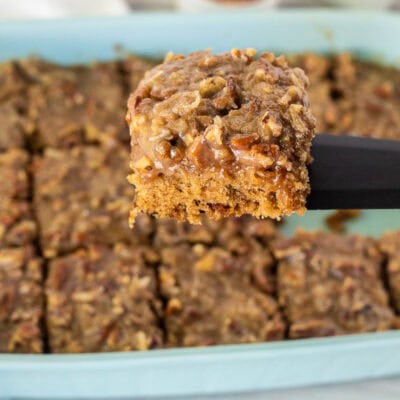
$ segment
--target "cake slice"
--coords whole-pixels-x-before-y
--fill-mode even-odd
[[[395,326],[395,321],[384,286],[382,275],[382,264],[383,258],[374,239],[355,235],[341,235],[319,231],[313,232],[298,231],[294,237],[278,239],[272,246],[274,256],[278,261],[277,284],[279,302],[289,323],[289,338],[318,337],[389,330]]]
[[[305,211],[306,197],[310,191],[307,164],[310,160],[310,147],[314,132],[315,121],[310,111],[306,91],[308,80],[301,68],[289,68],[284,56],[276,57],[270,53],[263,53],[257,60],[253,49],[242,50],[234,49],[228,53],[214,55],[207,51],[196,52],[186,56],[169,54],[162,64],[148,72],[128,101],[127,120],[130,128],[132,152],[130,181],[136,188],[130,220],[132,225],[139,212],[200,224],[202,213],[212,219],[249,214],[259,218],[276,218],[296,212],[301,214]]]
[[[44,301],[43,290],[41,285],[42,275],[42,260],[36,256],[33,246],[26,246],[17,248],[4,248],[0,249],[0,353],[41,353],[43,350],[43,339],[41,329],[41,325],[44,312]]]
[[[1,122],[0,137],[0,150],[4,151],[17,148],[22,148],[25,146],[26,122],[24,115],[26,107],[26,93],[28,82],[21,70],[19,63],[15,61],[11,61],[0,64],[0,118]]]
[[[151,265],[157,256],[151,249],[117,244],[113,248],[98,245],[75,251],[69,255],[53,259],[49,264],[46,285],[46,296],[47,302],[46,319],[51,353],[66,353],[144,350],[161,347],[163,342],[163,335],[159,325],[159,315],[161,311],[161,305],[157,297],[157,286],[154,271]]]
[[[277,302],[274,297],[275,291],[274,263],[269,251],[251,238],[231,237],[232,243],[239,245],[234,249],[227,245],[209,245],[198,242],[183,242],[161,249],[161,265],[159,270],[160,288],[166,304],[164,317],[167,345],[171,347],[182,346],[198,346],[228,344],[248,343],[279,340],[284,338],[286,326]]]
[[[30,158],[28,153],[22,149],[14,148],[8,151],[0,153],[0,170],[3,178],[0,183],[0,248],[17,247],[23,246],[33,242],[36,236],[37,227],[33,217],[32,207],[29,201],[29,195],[30,189],[28,173]]]
[[[50,258],[69,253],[77,249],[94,243],[108,245],[112,245],[116,243],[139,244],[145,244],[149,242],[152,229],[152,222],[149,216],[143,215],[133,231],[129,228],[128,219],[130,205],[133,189],[128,183],[124,171],[128,169],[129,151],[119,144],[110,142],[108,146],[76,146],[71,149],[46,149],[43,154],[35,157],[33,166],[34,176],[34,206],[40,229],[40,240],[44,257]]]
[[[35,149],[41,150],[45,148],[67,148],[78,145],[108,142],[110,139],[125,142],[129,141],[128,129],[124,123],[124,99],[125,95],[122,77],[119,70],[120,66],[118,62],[102,63],[95,63],[89,66],[78,65],[71,67],[60,66],[34,59],[29,59],[22,63],[25,72],[30,78],[32,82],[27,93],[28,103],[27,117],[29,122],[29,130],[30,140]]]

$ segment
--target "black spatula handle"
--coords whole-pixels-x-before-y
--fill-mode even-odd
[[[307,201],[307,209],[400,209],[400,141],[384,140],[346,136],[320,135],[315,136],[312,147],[312,154],[314,161],[309,168],[311,188],[311,193]]]

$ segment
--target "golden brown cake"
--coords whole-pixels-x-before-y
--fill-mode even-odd
[[[25,138],[27,126],[26,118],[24,117],[23,113],[26,106],[24,100],[20,97],[16,97],[12,99],[0,101],[0,118],[1,122],[0,137],[0,150],[2,151],[15,148],[23,148],[25,145]]]
[[[210,246],[200,243],[182,242],[173,246],[164,247],[161,251],[161,266],[159,271],[161,292],[166,301],[165,316],[166,338],[168,346],[200,346],[222,344],[247,343],[284,339],[286,326],[277,303],[273,296],[275,289],[275,280],[273,274],[274,263],[268,250],[252,239],[241,238],[232,249],[226,246]]]
[[[379,251],[377,243],[373,239],[356,235],[349,236],[330,233],[298,231],[293,238],[279,239],[273,244],[273,253],[278,261],[278,299],[289,322],[289,337],[296,338],[326,336],[387,330],[394,327],[394,316],[389,306],[388,297],[382,281],[382,255]]]
[[[275,224],[270,220],[258,220],[252,217],[246,216],[239,218],[231,217],[217,221],[203,218],[201,225],[193,225],[187,222],[177,222],[173,220],[157,219],[154,240],[154,247],[161,255],[161,262],[158,272],[160,289],[165,301],[164,321],[168,346],[195,346],[276,340],[284,337],[285,324],[275,299],[275,265],[267,245],[279,235]]]
[[[267,52],[255,59],[255,50],[233,50],[229,53],[214,55],[207,51],[194,52],[188,56],[168,55],[163,63],[149,71],[129,99],[127,119],[130,127],[132,154],[130,181],[136,188],[131,217],[132,225],[137,214],[142,211],[158,216],[199,223],[203,213],[210,218],[217,219],[231,215],[239,216],[247,213],[256,216],[277,218],[294,212],[303,213],[309,188],[307,164],[310,160],[310,146],[314,131],[314,120],[309,109],[306,89],[308,80],[301,69],[289,67],[283,56],[277,57]]]
[[[345,52],[330,56],[325,56],[312,53],[289,55],[290,64],[303,68],[310,80],[308,91],[311,109],[317,119],[317,133],[346,134],[387,139],[400,139],[400,70],[396,68],[358,60],[350,53]]]
[[[94,243],[113,245],[119,242],[126,243],[148,243],[150,234],[152,230],[152,222],[147,215],[141,216],[140,220],[133,231],[128,226],[129,211],[133,190],[126,180],[126,173],[129,161],[129,150],[117,142],[109,142],[107,146],[100,147],[94,146],[77,146],[71,149],[46,149],[43,155],[35,157],[34,166],[34,205],[40,228],[40,240],[44,257],[51,258]]]
[[[0,119],[1,123],[0,130],[0,151],[16,148],[22,148],[25,146],[26,120],[24,115],[26,110],[26,92],[28,85],[28,81],[24,75],[17,61],[12,61],[0,64]]]
[[[353,61],[356,66],[357,74],[357,78],[354,115],[352,130],[355,134],[368,137],[400,140],[400,70],[387,67],[386,68],[369,63],[365,63]]]
[[[22,64],[27,74],[32,81],[28,91],[29,106],[28,111],[28,119],[30,123],[30,138],[35,148],[53,147],[62,148],[88,143],[103,143],[111,138],[127,141],[129,137],[128,131],[124,123],[124,114],[123,107],[125,94],[118,62],[104,63],[96,63],[89,67],[83,66],[65,67],[36,60],[31,60]]]
[[[0,249],[0,353],[8,352],[27,353],[39,353],[43,351],[43,342],[41,329],[40,325],[42,321],[44,308],[43,289],[41,285],[42,275],[42,265],[41,261],[35,254],[33,247],[28,246],[17,248],[8,248]]]
[[[28,171],[30,159],[30,155],[25,151],[21,149],[12,149],[6,152],[0,153],[0,170],[1,174],[0,187],[0,248],[19,246],[31,243],[36,238],[36,224],[34,220],[32,209],[29,199],[30,193],[30,185]]]
[[[160,303],[156,296],[156,282],[153,269],[146,262],[147,258],[146,249],[117,245],[112,248],[101,246],[90,246],[85,250],[79,250],[69,255],[52,260],[49,265],[49,273],[46,284],[47,312],[47,326],[51,351],[61,353],[145,350],[160,347],[163,342],[163,336],[159,324]]]

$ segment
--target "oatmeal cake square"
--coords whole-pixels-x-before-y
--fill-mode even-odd
[[[130,128],[132,152],[130,181],[136,188],[131,215],[131,224],[139,212],[199,224],[203,212],[208,218],[218,219],[222,217],[250,214],[259,217],[277,218],[293,212],[304,213],[306,198],[310,190],[308,178],[307,164],[310,160],[310,147],[314,132],[314,119],[310,111],[306,92],[307,78],[300,68],[289,68],[283,56],[277,57],[270,53],[261,54],[256,60],[254,50],[233,50],[229,53],[214,55],[207,51],[194,52],[188,56],[168,54],[163,63],[147,73],[129,100],[127,118]]]
[[[0,62],[0,102],[7,100],[14,97],[19,94],[23,93],[26,88],[27,82],[28,82],[20,66],[18,61],[13,60],[6,62]]]
[[[79,146],[69,149],[46,149],[42,156],[36,156],[34,162],[34,206],[40,229],[40,240],[44,256],[50,258],[92,243],[107,244],[113,245],[118,242],[133,243],[147,243],[152,229],[152,220],[146,215],[140,218],[137,227],[132,231],[128,225],[129,208],[133,190],[126,180],[129,156],[127,149],[119,144],[110,142],[107,146]]]
[[[38,60],[30,60],[23,64],[27,74],[33,81],[29,88],[28,93],[29,104],[28,111],[31,139],[37,149],[48,147],[63,148],[86,143],[96,143],[106,141],[110,138],[115,138],[125,142],[129,140],[128,130],[124,122],[125,96],[121,71],[117,62],[101,63],[96,63],[90,66],[78,66],[66,67],[48,63]]]
[[[283,339],[286,326],[274,296],[275,290],[274,265],[270,252],[253,239],[241,237],[229,239],[235,244],[234,248],[215,245],[205,245],[202,241],[184,242],[162,248],[159,275],[161,291],[166,303],[164,320],[166,329],[167,346],[198,346],[258,342]]]
[[[154,270],[146,263],[154,257],[146,253],[153,251],[130,246],[116,245],[112,248],[103,246],[93,246],[53,260],[49,264],[46,286],[47,309],[46,314],[50,348],[51,352],[62,353],[145,350],[162,346],[163,335],[159,325],[160,304],[156,294],[156,283]]]
[[[309,53],[289,55],[288,59],[290,64],[302,68],[310,80],[310,84],[307,91],[311,109],[316,119],[316,133],[326,133],[339,134],[349,129],[352,122],[352,113],[350,97],[348,91],[345,96],[342,91],[348,85],[352,85],[353,80],[352,71],[347,69],[348,63],[347,53],[340,54],[336,57],[325,56],[320,54]]]
[[[386,139],[400,139],[400,70],[393,68],[380,66],[373,64],[353,61],[355,65],[356,73],[356,77],[355,104],[352,131],[356,134],[362,136]]]
[[[16,61],[5,62],[0,64],[0,119],[1,123],[0,132],[0,151],[3,151],[15,148],[23,148],[25,145],[26,121],[24,117],[24,113],[26,109],[26,102],[25,95],[28,82],[21,69]]]
[[[24,100],[20,97],[7,100],[0,100],[0,118],[1,122],[0,131],[0,151],[5,151],[10,149],[21,148],[25,147],[26,141],[27,123],[24,114],[26,106]]]
[[[21,149],[12,149],[8,151],[0,154],[0,169],[2,178],[0,182],[0,248],[6,247],[21,246],[32,242],[36,236],[36,224],[34,221],[30,204],[28,198],[30,193],[28,173],[29,156],[28,153]]]
[[[395,68],[358,60],[350,53],[340,53],[332,57],[331,86],[331,96],[334,102],[336,111],[329,114],[333,124],[328,127],[328,133],[348,134],[368,137],[388,139],[400,139],[400,71]]]
[[[390,295],[393,304],[397,312],[400,312],[400,231],[388,231],[381,237],[380,242],[380,248],[386,257],[386,271],[390,293]]]
[[[0,199],[26,199],[29,194],[29,183],[28,174],[29,154],[25,151],[21,149],[13,149],[6,152],[0,153],[0,167],[2,179],[0,181]]]
[[[42,274],[42,265],[41,261],[35,254],[33,247],[27,246],[18,248],[4,248],[0,249],[0,353],[8,352],[27,353],[40,353],[43,349],[43,344],[41,328],[41,324],[43,316],[43,292],[41,284]]]
[[[388,298],[382,280],[382,255],[379,251],[377,243],[371,238],[354,235],[348,236],[330,233],[298,231],[293,238],[279,239],[273,244],[273,253],[278,261],[278,300],[289,322],[289,338],[300,338],[326,336],[387,330],[394,327],[394,315],[389,307]]]
[[[123,78],[119,62],[109,62],[105,63],[96,63],[87,68],[83,68],[79,75],[80,89],[83,95],[86,99],[85,104],[85,138],[87,142],[101,142],[110,137],[116,138],[125,143],[129,143],[129,132],[125,122],[127,93],[125,91]]]
[[[84,110],[83,97],[79,90],[79,86],[77,73],[70,68],[48,63],[37,59],[27,60],[22,64],[31,80],[31,84],[28,90],[28,99],[27,118],[29,123],[28,128],[29,139],[33,145],[35,150],[41,149],[44,147],[67,147],[83,142],[84,138],[83,127],[83,116]]]

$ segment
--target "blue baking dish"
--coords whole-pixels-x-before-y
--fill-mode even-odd
[[[285,341],[272,343],[121,353],[70,355],[0,355],[0,397],[49,398],[123,398],[228,393],[338,382],[400,374],[400,331],[329,338]],[[216,51],[228,50],[233,47],[252,47],[284,52],[306,51],[331,52],[350,50],[362,57],[400,65],[400,15],[394,14],[313,10],[281,12],[202,15],[168,14],[139,14],[126,17],[30,22],[1,22],[0,27],[0,60],[36,54],[61,63],[72,63],[116,58],[115,45],[142,55],[160,57],[168,51],[185,52],[211,47]],[[387,229],[400,229],[399,211],[364,211],[363,218],[349,225],[352,231],[376,235]],[[285,234],[291,234],[296,227],[318,228],[323,226],[324,212],[311,212],[302,217],[291,217],[283,228]]]

